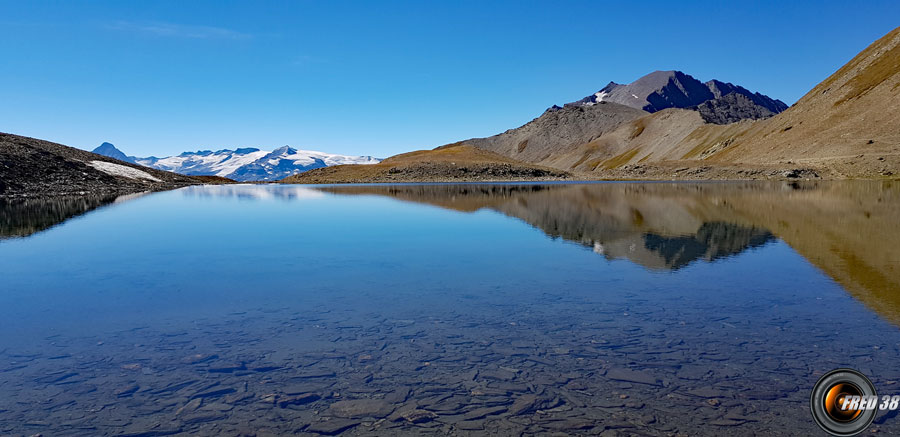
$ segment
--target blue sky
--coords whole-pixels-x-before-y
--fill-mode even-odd
[[[497,133],[526,123],[551,105],[576,100],[613,81],[626,83],[654,70],[679,69],[702,80],[717,79],[733,82],[791,103],[874,41],[900,24],[900,1],[832,2],[553,2],[449,1],[371,2],[91,1],[29,2],[0,0],[0,96],[0,131],[32,136],[88,150],[108,140],[129,154],[163,156],[189,150],[243,147],[275,148],[284,145],[339,153],[384,156]]]

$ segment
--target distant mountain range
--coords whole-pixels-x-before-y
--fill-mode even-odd
[[[274,181],[313,169],[342,164],[376,164],[382,160],[368,156],[349,156],[313,151],[300,150],[285,146],[269,152],[255,148],[222,149],[217,151],[205,150],[194,152],[185,152],[179,155],[160,158],[154,157],[141,158],[127,155],[107,141],[92,151],[95,153],[144,166],[181,174],[194,176],[209,175],[225,177],[238,181]]]
[[[97,154],[51,142],[0,132],[0,198],[34,198],[60,196],[100,196],[107,200],[97,203],[92,200],[83,200],[84,205],[91,204],[95,207],[120,195],[134,193],[165,190],[196,184],[229,182],[222,178],[206,176],[187,176],[145,167],[121,160],[117,161],[105,155]],[[68,217],[68,207],[60,207],[54,214]]]

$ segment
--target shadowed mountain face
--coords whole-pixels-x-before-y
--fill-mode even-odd
[[[900,184],[889,182],[837,182],[833,183],[743,183],[709,184],[663,183],[658,184],[630,183],[564,185],[419,185],[397,186],[333,186],[316,188],[326,192],[351,195],[382,195],[467,212],[485,208],[522,220],[554,238],[560,238],[586,246],[609,259],[625,259],[653,270],[676,270],[697,261],[713,262],[780,239],[841,285],[856,298],[896,324],[900,323],[900,233],[894,230],[900,211]]]
[[[788,106],[779,100],[773,99],[758,92],[754,93],[740,86],[713,79],[703,83],[689,75],[679,71],[655,71],[629,84],[619,84],[612,82],[598,92],[566,106],[588,106],[603,102],[613,102],[652,113],[671,108],[697,109],[701,104],[704,110],[700,112],[708,123],[726,124],[746,119],[757,119],[769,117],[785,110]]]

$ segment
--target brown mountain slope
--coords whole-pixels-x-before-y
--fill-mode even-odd
[[[4,133],[0,133],[0,198],[78,195],[103,195],[165,190],[183,186],[204,183],[219,183],[231,181],[224,178],[196,178],[144,167],[85,151],[46,141]]]
[[[759,163],[792,161],[816,167],[825,167],[849,177],[897,174],[900,161],[900,67],[900,28],[897,28],[871,45],[840,69],[814,88],[789,109],[775,117],[755,124],[734,144],[711,157],[710,161]]]
[[[554,156],[559,155],[615,129],[622,124],[646,115],[647,112],[617,103],[603,102],[589,106],[571,106],[550,108],[539,117],[522,126],[491,137],[466,140],[464,143],[523,161],[534,163],[540,163]]]
[[[488,142],[475,140],[468,143],[531,162],[578,173],[588,173],[597,178],[698,179],[742,179],[810,177],[839,178],[895,178],[900,172],[900,27],[874,43],[839,70],[812,90],[793,106],[772,118],[721,125],[708,123],[697,111],[671,108],[605,125],[605,129],[581,132],[581,136],[544,144],[539,154],[522,153]],[[553,138],[554,134],[529,132],[533,136]],[[547,124],[541,128],[560,130],[555,124]],[[576,145],[578,139],[592,138]]]
[[[401,182],[488,181],[531,180],[553,180],[566,179],[572,177],[568,172],[523,162],[488,151],[469,146],[452,144],[432,150],[415,151],[390,157],[377,164],[363,165],[341,165],[316,169],[285,178],[280,182],[287,183],[360,183]]]

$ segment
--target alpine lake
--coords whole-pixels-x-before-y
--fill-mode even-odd
[[[843,366],[864,372],[883,395],[900,393],[900,182],[731,182],[723,183],[429,184],[300,186],[292,185],[195,186],[161,193],[101,198],[88,197],[0,201],[0,436],[309,435],[822,435],[809,413],[810,391],[820,376]],[[900,419],[881,411],[869,431],[900,434]]]

